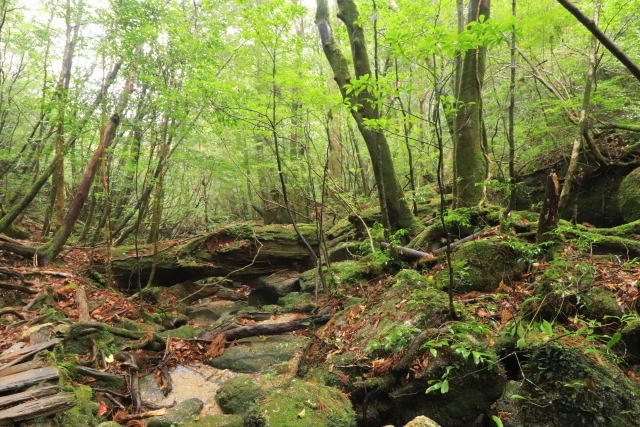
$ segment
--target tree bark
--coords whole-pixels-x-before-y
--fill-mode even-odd
[[[465,53],[458,100],[463,104],[459,109],[456,115],[455,125],[456,133],[455,144],[456,142],[454,165],[456,181],[454,182],[455,196],[454,207],[473,207],[482,201],[485,186],[480,184],[486,179],[487,171],[487,164],[483,145],[482,88],[485,72],[486,48],[479,46],[475,49],[469,50]],[[490,16],[490,0],[470,0],[469,5],[469,22],[478,21],[482,14],[486,21]]]
[[[119,99],[116,111],[110,118],[104,129],[98,146],[88,163],[84,174],[66,215],[62,226],[58,229],[50,242],[42,247],[39,253],[39,258],[38,262],[45,265],[57,256],[62,250],[67,240],[71,234],[87,198],[102,158],[105,152],[115,138],[117,128],[120,122],[120,118],[119,114],[123,111],[127,104],[129,96],[133,90],[133,73],[131,73],[125,84],[125,87]]]
[[[559,184],[556,174],[552,172],[547,178],[545,196],[538,223],[537,238],[538,243],[545,242],[551,240],[547,233],[551,232],[557,228],[559,217]]]
[[[352,79],[347,61],[333,37],[333,30],[328,20],[328,8],[326,0],[317,0],[316,21],[325,55],[334,73],[334,78],[337,83],[343,98],[351,104],[350,111],[367,146],[371,159],[378,191],[379,200],[383,216],[388,216],[388,227],[392,233],[402,228],[413,230],[416,225],[396,175],[389,147],[384,132],[367,126],[366,122],[376,120],[380,117],[376,104],[375,96],[365,89],[357,96],[353,92],[347,93],[347,87]],[[358,22],[360,18],[358,8],[353,0],[338,0],[338,16],[345,24],[350,42],[356,79],[372,75],[363,29]]]
[[[582,139],[586,131],[588,121],[587,116],[590,104],[590,98],[592,85],[596,64],[596,55],[597,45],[596,36],[591,36],[591,45],[589,55],[589,64],[585,80],[585,86],[582,105],[579,118],[577,134],[574,141],[570,160],[567,172],[564,181],[558,205],[558,209],[560,212],[566,207],[576,171]],[[600,7],[602,2],[598,1],[594,13],[594,22],[598,22]]]

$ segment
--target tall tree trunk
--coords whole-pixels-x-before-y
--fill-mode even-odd
[[[587,128],[587,124],[588,120],[587,116],[589,108],[591,91],[596,64],[597,41],[595,36],[591,36],[591,45],[589,55],[589,65],[585,80],[585,86],[581,111],[580,112],[577,133],[573,145],[570,161],[563,185],[558,205],[559,213],[566,207],[577,167],[579,153],[583,136]],[[596,26],[598,22],[601,4],[601,0],[598,0],[594,12],[594,22]]]
[[[392,232],[402,228],[409,229],[414,229],[416,224],[406,201],[395,172],[390,150],[384,132],[372,129],[365,124],[365,120],[375,120],[380,117],[379,112],[375,105],[376,97],[365,89],[358,95],[347,93],[347,85],[351,83],[351,77],[347,61],[335,41],[332,28],[328,20],[328,8],[326,0],[317,0],[316,22],[322,42],[324,52],[333,71],[335,79],[345,100],[355,107],[350,109],[352,115],[366,143],[372,162],[382,214],[389,220],[385,225]],[[354,0],[338,0],[338,17],[345,23],[351,47],[356,78],[373,75],[370,64],[363,29],[358,22],[360,18],[359,12]]]
[[[514,22],[511,35],[510,58],[510,97],[508,125],[509,149],[509,162],[510,196],[508,210],[514,209],[516,201],[516,191],[515,186],[516,182],[515,163],[515,149],[514,126],[515,102],[516,63],[515,57],[516,45],[515,18],[516,20],[516,0],[512,0],[512,15]]]
[[[54,218],[55,218],[54,225],[58,229],[63,223],[65,199],[64,194],[64,174],[65,110],[71,75],[72,62],[80,28],[79,22],[82,16],[81,5],[79,15],[74,28],[71,23],[71,7],[70,0],[67,0],[66,11],[66,41],[61,70],[56,90],[56,94],[58,105],[58,111],[55,150],[57,165],[54,174],[52,191],[55,191]]]
[[[478,185],[486,179],[487,171],[487,164],[484,147],[482,109],[482,89],[485,71],[486,53],[486,48],[480,46],[467,51],[464,59],[460,87],[459,99],[463,104],[457,112],[455,122],[456,136],[455,141],[456,145],[454,162],[455,190],[455,198],[454,202],[456,207],[472,207],[481,202],[484,192],[484,185]],[[490,16],[490,0],[469,0],[469,22],[478,21],[482,14],[486,21]]]
[[[51,241],[41,248],[39,256],[39,263],[45,265],[57,256],[62,250],[67,240],[71,234],[87,198],[102,158],[105,152],[115,138],[117,128],[120,122],[120,115],[127,105],[128,99],[133,90],[133,71],[126,82],[125,87],[120,97],[114,113],[110,118],[102,133],[99,144],[88,163],[81,181],[64,219],[62,226],[58,228]]]

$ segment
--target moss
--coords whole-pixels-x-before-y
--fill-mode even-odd
[[[498,288],[501,282],[510,283],[515,280],[526,270],[527,264],[521,261],[522,254],[505,243],[495,239],[473,241],[462,244],[454,253],[452,259],[454,266],[456,292],[462,293],[471,291],[492,292]],[[447,288],[449,284],[448,269],[443,269],[434,277],[441,288]]]
[[[520,388],[514,393],[526,397],[517,401],[514,417],[518,423],[508,425],[543,425],[551,427],[562,427],[597,426],[609,427],[640,426],[640,402],[637,397],[640,392],[640,387],[616,367],[604,362],[600,363],[584,354],[582,350],[574,347],[564,347],[556,342],[550,342],[535,349],[523,367],[525,377],[531,381],[522,382]]]
[[[200,328],[193,328],[185,325],[178,328],[158,333],[159,337],[165,338],[170,336],[174,338],[185,339],[190,339],[198,337],[204,333],[204,329]]]
[[[64,351],[72,354],[83,355],[89,352],[95,344],[100,349],[107,349],[115,340],[114,335],[104,331],[100,331],[85,335],[73,336],[67,338],[64,344]]]
[[[309,293],[292,292],[285,296],[280,298],[279,299],[277,304],[283,307],[285,311],[296,312],[310,312],[318,308],[313,299],[313,295]]]
[[[291,382],[270,392],[262,402],[252,408],[250,412],[245,418],[245,427],[354,427],[356,419],[355,413],[347,396],[333,388],[298,380],[292,380]]]
[[[182,425],[182,427],[243,427],[244,422],[242,417],[238,415],[208,415],[199,418],[198,420],[195,420]]]
[[[79,386],[73,390],[76,398],[76,406],[58,415],[59,419],[59,425],[67,427],[78,427],[95,426],[99,421],[95,414],[97,413],[98,405],[94,402],[92,402],[92,389],[88,386]]]
[[[229,380],[224,383],[217,392],[216,397],[216,401],[224,413],[229,414],[237,414],[241,415],[246,412],[251,404],[263,395],[262,389],[252,381],[251,377],[247,375],[240,375]]]
[[[620,316],[622,313],[620,307],[611,291],[603,287],[593,287],[584,294],[582,299],[583,309],[590,318],[598,319],[602,319],[606,316]]]

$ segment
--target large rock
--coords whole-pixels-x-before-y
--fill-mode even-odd
[[[300,290],[300,273],[292,270],[282,270],[267,276],[260,277],[249,296],[249,304],[256,306],[268,305],[277,303],[279,298],[286,295],[291,292],[296,292]]]
[[[205,360],[205,363],[219,369],[227,369],[237,372],[245,373],[264,372],[270,371],[276,368],[280,364],[288,362],[294,357],[295,353],[301,350],[307,343],[307,338],[288,335],[281,336],[272,336],[265,339],[257,337],[240,340],[236,341],[238,345],[226,349],[223,355],[212,359]]]
[[[356,423],[355,413],[347,396],[336,389],[295,379],[285,385],[274,389],[268,393],[265,399],[252,408],[245,418],[245,427],[286,427],[290,426],[303,427],[354,427]]]
[[[640,365],[640,319],[629,322],[621,331],[621,340],[626,349],[626,360],[629,364],[636,365]]]
[[[426,415],[445,427],[472,426],[474,421],[488,411],[493,403],[501,396],[506,381],[504,372],[496,361],[497,357],[484,336],[474,330],[479,324],[459,322],[451,324],[447,294],[436,287],[433,281],[413,270],[401,270],[377,295],[370,295],[368,303],[354,305],[338,314],[322,329],[301,360],[299,374],[316,381],[343,389],[356,404],[362,404],[365,413],[360,421],[361,425],[402,425],[421,415]],[[439,390],[424,394],[433,384],[442,383],[443,377],[448,381],[449,393],[443,393]],[[451,348],[454,343],[465,352]],[[478,358],[470,356],[475,351]],[[447,374],[448,367],[454,368]]]
[[[259,386],[254,383],[249,375],[241,375],[227,381],[221,386],[216,395],[216,401],[224,413],[229,414],[244,414],[252,403],[261,396],[263,392]]]
[[[507,284],[520,277],[526,270],[528,264],[520,260],[521,256],[518,252],[500,240],[486,239],[488,240],[478,240],[462,244],[453,254],[452,261],[456,266],[455,291],[461,293],[473,291],[492,292],[496,290],[502,281]],[[440,286],[445,287],[449,285],[448,270],[444,269],[436,277]]]
[[[243,427],[244,420],[241,416],[237,415],[225,415],[220,414],[216,415],[205,416],[198,419],[182,425],[179,427]]]
[[[147,427],[168,427],[177,426],[194,420],[199,415],[203,408],[204,404],[200,399],[195,398],[191,398],[177,404],[175,407],[168,409],[166,414],[162,416],[150,418],[147,422]]]
[[[414,419],[405,425],[404,427],[440,427],[440,425],[436,423],[436,422],[425,416],[419,416]]]
[[[496,409],[504,416],[502,420],[505,427],[575,427],[592,426],[613,427],[640,426],[640,402],[637,397],[640,393],[640,386],[617,367],[604,362],[600,363],[586,355],[582,349],[568,346],[563,347],[557,342],[550,342],[532,350],[526,363],[521,365],[527,381],[511,382],[504,396],[498,401]]]
[[[640,168],[637,168],[627,175],[622,181],[616,195],[621,214],[626,222],[631,222],[640,219]]]

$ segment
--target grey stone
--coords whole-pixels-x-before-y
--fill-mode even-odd
[[[203,408],[204,404],[200,399],[192,398],[179,403],[175,407],[168,409],[166,414],[162,416],[151,418],[147,423],[147,427],[171,427],[172,425],[176,426],[182,424],[192,421],[199,415]]]
[[[213,415],[201,417],[199,420],[190,422],[181,427],[243,427],[244,421],[242,416],[236,415],[225,415],[220,414],[216,415]]]
[[[276,365],[287,362],[293,358],[296,352],[305,346],[307,339],[302,337],[286,336],[273,336],[265,339],[257,337],[238,341],[239,345],[226,349],[223,355],[216,358],[205,360],[205,363],[219,369],[228,369],[235,372],[248,373],[272,371]]]
[[[229,414],[244,414],[250,406],[250,404],[261,396],[262,392],[261,388],[253,382],[251,378],[247,375],[240,375],[225,382],[216,393],[216,401],[224,413]]]
[[[440,425],[436,423],[436,422],[425,416],[418,416],[404,426],[405,427],[440,427]]]

